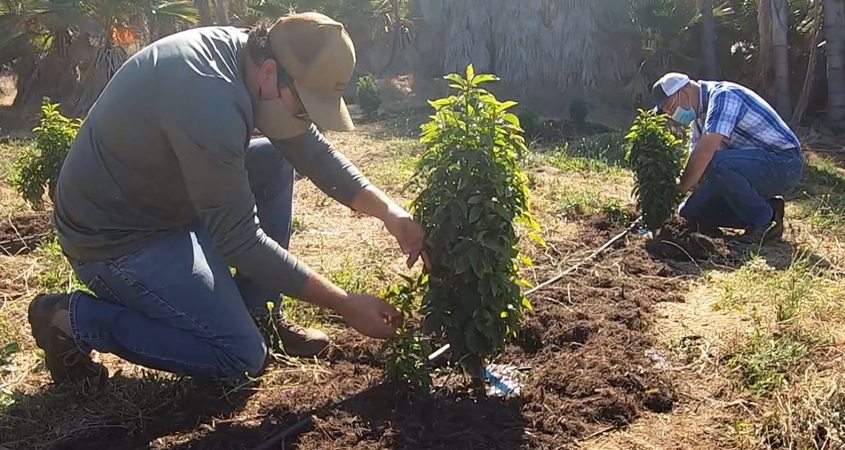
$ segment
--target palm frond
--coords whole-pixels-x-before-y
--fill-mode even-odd
[[[199,13],[197,9],[191,1],[175,1],[173,2],[165,2],[154,6],[151,11],[154,16],[160,18],[166,18],[187,24],[194,25],[199,22]]]

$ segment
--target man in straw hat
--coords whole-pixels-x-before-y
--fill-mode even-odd
[[[691,155],[680,181],[681,192],[693,192],[680,208],[680,214],[703,231],[717,231],[719,227],[745,229],[744,234],[735,239],[737,243],[759,245],[782,236],[784,229],[784,201],[782,196],[797,186],[803,175],[804,162],[800,142],[794,133],[767,102],[748,88],[729,82],[693,81],[686,74],[668,73],[653,85],[653,94],[656,105],[655,111],[667,114],[678,124],[691,127]]]
[[[55,222],[61,244],[77,275],[90,291],[40,296],[29,307],[29,321],[38,346],[43,349],[54,381],[107,378],[107,370],[88,356],[92,350],[113,354],[147,367],[201,377],[256,375],[264,366],[268,348],[253,318],[268,313],[268,302],[279,303],[281,293],[336,311],[358,332],[376,338],[392,338],[402,314],[378,297],[342,290],[287,252],[291,229],[294,168],[334,199],[357,211],[381,219],[413,266],[423,251],[424,232],[408,213],[375,188],[345,157],[333,149],[317,129],[347,131],[354,127],[342,97],[356,62],[353,44],[343,25],[318,13],[285,16],[270,27],[260,26],[248,31],[230,27],[210,27],[185,31],[157,41],[129,59],[110,82],[90,112],[64,164],[55,192]],[[284,350],[290,355],[306,357],[320,353],[329,343],[325,333],[284,323],[275,313]],[[255,127],[267,138],[249,139]]]

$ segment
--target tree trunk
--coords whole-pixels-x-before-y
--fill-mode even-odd
[[[758,84],[756,87],[760,94],[770,102],[774,103],[773,75],[774,71],[773,58],[772,31],[772,2],[775,0],[757,0],[757,16],[759,41],[758,64]]]
[[[827,118],[830,124],[841,127],[843,118],[845,118],[845,8],[843,0],[824,0],[824,32],[827,43],[826,48],[828,95]]]
[[[195,4],[198,12],[199,13],[200,23],[201,26],[209,26],[213,24],[213,19],[211,7],[210,0],[195,0]]]
[[[219,25],[224,26],[229,24],[229,5],[228,0],[215,0],[217,16],[217,20]]]
[[[774,51],[774,60],[776,87],[776,109],[783,119],[788,122],[790,120],[792,111],[790,94],[789,73],[788,46],[787,34],[788,28],[788,0],[774,0],[771,2],[772,8],[772,39]]]
[[[710,80],[716,80],[719,76],[719,70],[716,52],[716,43],[715,24],[713,15],[712,0],[700,0],[700,6],[702,17],[702,52],[705,68],[705,76]]]
[[[808,66],[802,90],[792,116],[792,126],[797,127],[802,120],[808,104],[810,95],[813,87],[821,37],[821,27],[823,10],[822,4],[817,2],[814,6],[813,11],[813,27],[810,44]]]

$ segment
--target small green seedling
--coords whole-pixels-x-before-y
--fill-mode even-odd
[[[388,379],[400,383],[415,392],[424,393],[430,392],[432,385],[431,375],[427,367],[428,357],[432,352],[431,346],[423,333],[421,320],[418,313],[427,278],[424,274],[416,278],[407,277],[403,276],[404,284],[395,285],[382,292],[381,296],[389,303],[398,309],[404,314],[405,320],[398,330],[400,337],[389,342],[384,353],[384,358],[386,362],[386,370]]]
[[[424,126],[421,142],[427,146],[418,164],[414,180],[420,191],[412,206],[413,214],[426,230],[431,246],[431,263],[428,287],[422,306],[427,331],[447,337],[453,354],[470,374],[477,377],[484,361],[500,352],[509,338],[516,336],[524,310],[532,307],[519,288],[526,283],[518,275],[519,239],[515,226],[519,222],[525,225],[531,237],[541,244],[540,228],[529,213],[528,179],[519,166],[527,150],[518,118],[507,111],[517,103],[499,101],[480,85],[500,79],[493,75],[476,75],[469,65],[465,78],[455,73],[446,77],[455,93],[450,97],[430,102],[436,112]]]
[[[656,115],[650,111],[640,110],[626,138],[629,148],[626,159],[633,169],[636,176],[634,192],[646,226],[656,232],[673,214],[682,197],[678,182],[682,169],[684,155],[681,147],[682,141],[675,137],[666,127],[666,115]]]
[[[41,109],[41,115],[38,126],[33,129],[35,136],[35,147],[25,150],[14,164],[9,177],[12,186],[34,209],[39,210],[43,209],[43,197],[45,189],[52,201],[56,184],[64,161],[77,136],[78,131],[82,124],[81,119],[70,119],[61,115],[59,111],[59,104],[52,103],[45,97]]]

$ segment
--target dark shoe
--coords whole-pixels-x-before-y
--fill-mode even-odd
[[[90,356],[81,352],[70,335],[61,329],[57,324],[57,317],[68,314],[70,295],[56,294],[54,295],[41,295],[35,298],[31,303],[28,310],[28,318],[37,346],[44,351],[46,364],[54,382],[59,383],[67,381],[75,382],[82,380],[87,380],[93,384],[102,385],[108,380],[108,370],[102,365],[93,361]]]
[[[689,229],[697,233],[707,236],[717,238],[722,238],[725,236],[723,232],[720,227],[712,223],[708,223],[703,221],[689,221]]]
[[[330,342],[329,337],[322,331],[311,328],[305,328],[298,325],[285,323],[280,321],[277,325],[277,331],[280,339],[283,352],[290,356],[306,358],[316,356],[326,349]]]
[[[773,219],[774,225],[768,232],[767,239],[778,239],[782,238],[784,232],[785,204],[783,197],[779,196],[773,198],[768,201],[773,210]]]
[[[773,210],[773,215],[772,219],[766,228],[749,227],[742,236],[735,239],[735,242],[739,244],[752,244],[761,245],[769,241],[782,238],[784,230],[785,203],[782,197],[776,197],[768,201]]]

